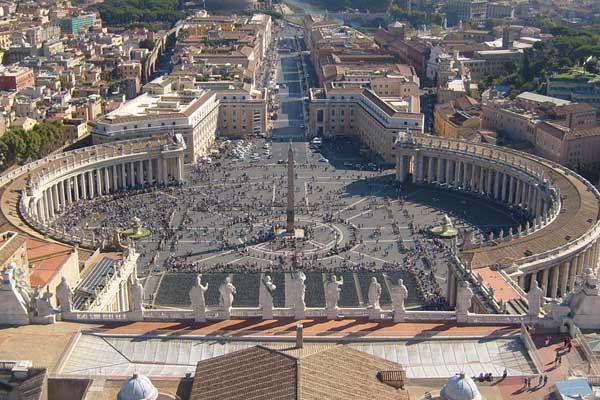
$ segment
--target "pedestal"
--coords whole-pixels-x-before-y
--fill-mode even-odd
[[[338,317],[338,311],[337,307],[329,307],[326,309],[327,319],[332,320],[336,320]]]
[[[194,321],[197,323],[202,323],[206,322],[206,309],[204,312],[201,310],[197,310],[199,311],[195,311],[194,316]]]
[[[296,320],[301,320],[305,319],[305,313],[306,307],[303,305],[296,305],[294,308],[294,316]]]
[[[143,321],[143,311],[141,310],[137,311],[131,311],[127,313],[127,317],[129,321]]]
[[[263,307],[262,314],[262,319],[265,320],[272,320],[273,318],[273,307],[271,306],[266,306],[268,307]]]
[[[381,318],[381,308],[377,307],[378,308],[372,307],[371,306],[368,310],[368,316],[369,320],[380,320]]]
[[[226,320],[232,319],[231,318],[231,308],[229,308],[227,309],[219,310],[218,315],[219,315],[219,319]]]
[[[396,323],[404,322],[405,320],[406,314],[404,310],[394,310],[393,315],[393,321]]]
[[[456,314],[457,322],[460,323],[467,323],[468,321],[468,312],[457,312]]]

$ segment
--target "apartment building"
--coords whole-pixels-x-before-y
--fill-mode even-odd
[[[471,140],[477,135],[481,125],[481,117],[480,119],[481,110],[480,103],[475,99],[468,96],[464,96],[445,103],[435,105],[434,113],[434,134],[441,137],[458,139]]]
[[[424,117],[420,111],[418,97],[409,96],[403,97],[385,97],[377,95],[370,87],[362,85],[356,85],[340,82],[329,84],[325,89],[311,89],[309,99],[309,136],[356,136],[372,151],[388,162],[393,162],[392,144],[399,131],[410,131],[423,133]]]
[[[246,91],[239,89],[237,90],[220,90],[216,91],[219,107],[218,125],[217,129],[219,137],[230,138],[243,138],[267,133],[268,110],[264,92],[257,92],[249,93]]]
[[[35,81],[33,69],[27,67],[13,66],[15,65],[7,67],[0,67],[0,90],[14,91],[18,92],[29,86],[32,86]]]
[[[163,94],[145,93],[131,100],[124,103],[118,108],[97,120],[92,132],[94,144],[147,137],[171,133],[181,134],[185,140],[187,148],[184,162],[195,163],[203,157],[208,156],[211,147],[214,143],[216,138],[218,117],[218,100],[216,95],[213,91],[191,90],[186,90],[181,92],[167,92]]]

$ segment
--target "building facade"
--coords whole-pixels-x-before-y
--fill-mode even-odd
[[[218,107],[219,103],[215,91],[185,90],[187,91],[161,94],[144,93],[136,98],[125,103],[116,110],[106,115],[97,121],[92,131],[94,145],[114,141],[147,138],[167,133],[181,134],[186,142],[187,148],[185,159],[185,163],[196,163],[203,157],[207,157],[211,147],[216,140],[218,117]]]

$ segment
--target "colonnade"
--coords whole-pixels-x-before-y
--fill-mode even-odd
[[[401,182],[406,182],[411,175],[413,183],[424,183],[435,184],[454,189],[473,192],[494,199],[495,201],[521,208],[534,218],[546,219],[552,205],[550,193],[532,177],[515,169],[510,169],[500,163],[489,160],[479,160],[459,157],[451,153],[441,154],[419,150],[396,152],[396,179]]]
[[[488,145],[476,145],[454,140],[406,134],[399,136],[394,148],[396,159],[396,179],[400,182],[435,184],[446,188],[473,193],[513,208],[520,208],[532,218],[534,229],[542,229],[559,215],[563,207],[560,190],[547,179],[554,174],[573,174],[548,164],[545,160]],[[526,254],[513,260],[511,264],[504,266],[509,277],[513,279],[524,292],[528,291],[535,279],[546,297],[564,297],[575,287],[577,276],[583,273],[586,268],[597,268],[600,255],[600,225],[596,222],[582,237],[567,238],[567,243],[536,253]],[[600,194],[583,178],[576,176],[594,196],[600,202]],[[450,300],[456,294],[452,283],[449,287]],[[522,237],[520,228],[518,236],[509,236],[509,240],[518,240]],[[526,234],[530,233],[528,224]],[[536,240],[545,240],[541,237]]]
[[[181,183],[183,179],[183,161],[182,157],[139,158],[139,154],[135,159],[108,163],[104,162],[99,165],[92,164],[75,172],[69,173],[53,179],[46,184],[41,184],[37,195],[30,200],[29,211],[30,216],[43,223],[53,219],[59,211],[78,201],[129,189],[143,187],[147,185],[164,185],[174,182]]]
[[[577,276],[583,273],[586,268],[595,268],[600,254],[600,243],[596,240],[595,242],[583,249],[574,256],[562,261],[554,262],[549,265],[538,267],[540,268],[533,270],[528,269],[517,273],[511,276],[516,279],[519,285],[524,291],[528,291],[531,287],[533,281],[537,280],[539,286],[542,290],[545,297],[565,297],[575,286]]]

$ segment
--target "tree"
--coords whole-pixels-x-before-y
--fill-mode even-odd
[[[147,39],[142,39],[139,43],[139,47],[145,49],[149,49],[147,50],[152,51],[155,45],[154,41],[152,39],[146,38]]]

